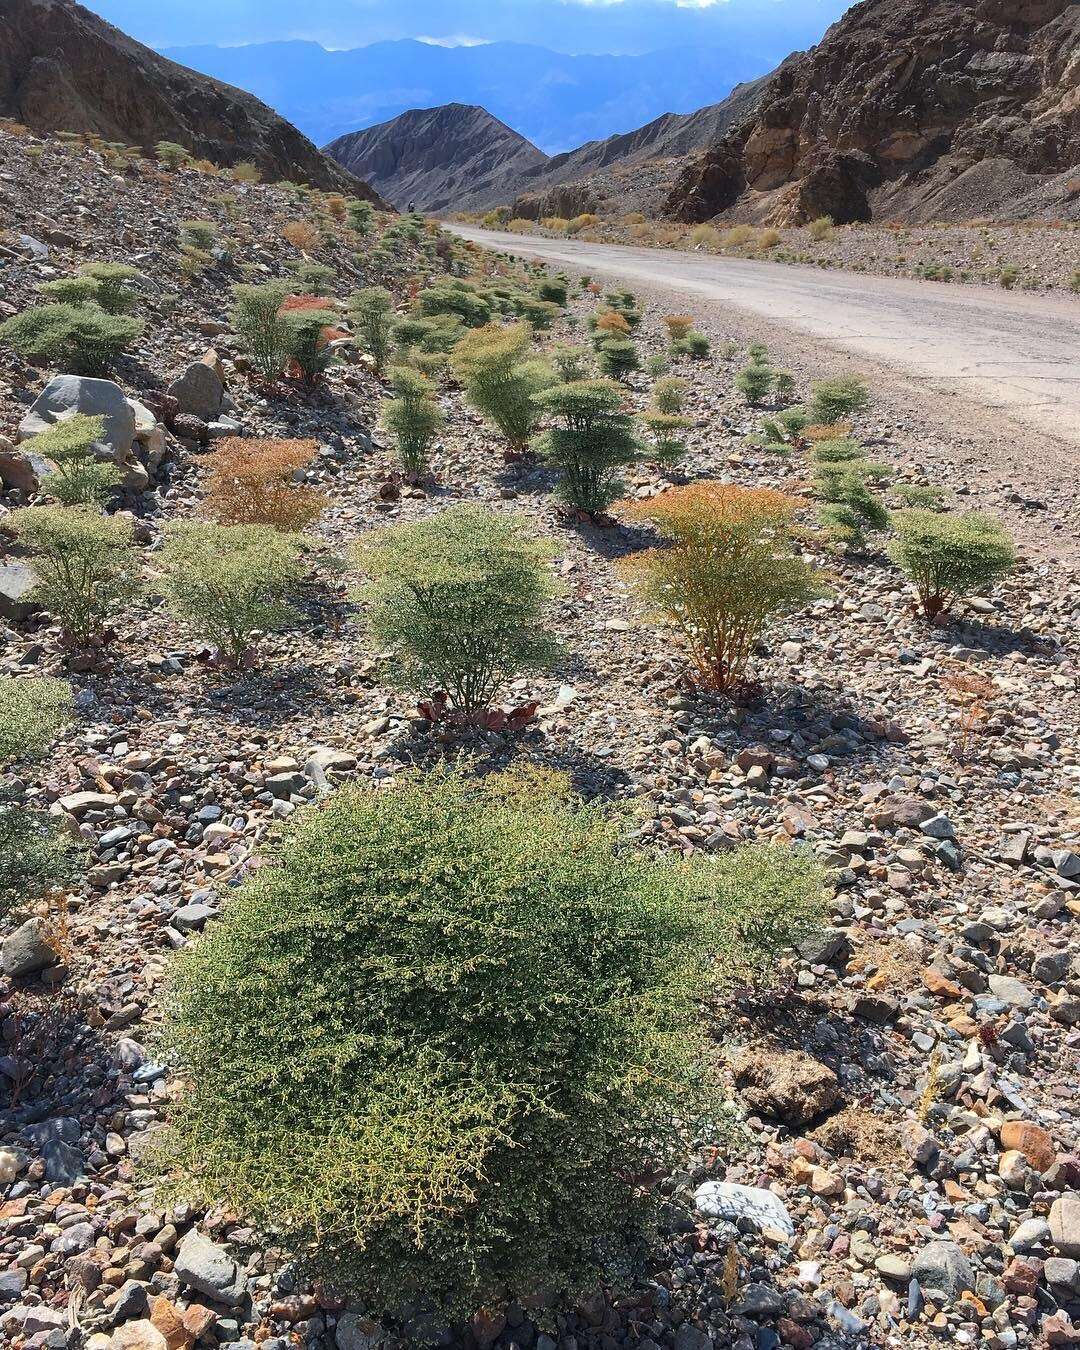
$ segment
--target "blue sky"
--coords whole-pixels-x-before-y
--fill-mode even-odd
[[[813,43],[848,6],[840,0],[301,0],[110,0],[89,0],[89,7],[137,39],[155,47],[197,44],[236,44],[293,38],[311,39],[330,47],[353,47],[393,38],[422,38],[449,45],[498,40],[526,41],[567,53],[640,52],[690,45],[729,46],[745,34],[768,37],[780,56]]]

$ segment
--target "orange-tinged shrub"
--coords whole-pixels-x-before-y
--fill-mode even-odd
[[[625,572],[650,607],[677,625],[687,641],[701,685],[727,693],[744,685],[750,655],[772,616],[800,607],[819,593],[811,569],[794,546],[791,532],[797,501],[773,489],[706,483],[668,489],[652,499],[623,503],[621,510],[626,519],[654,526],[667,542],[664,546],[633,555],[623,563]]]
[[[328,499],[312,488],[292,484],[288,481],[294,472],[307,466],[317,450],[317,442],[310,440],[228,438],[220,442],[210,458],[204,514],[224,525],[266,525],[286,533],[300,532],[311,524],[326,507]]]
[[[309,252],[318,246],[321,237],[318,228],[309,221],[294,220],[286,223],[282,230],[283,237],[296,248],[304,252]]]
[[[614,310],[607,310],[597,318],[595,326],[597,331],[624,336],[631,334],[631,326],[623,316]]]
[[[664,314],[664,326],[668,331],[668,335],[674,343],[687,336],[694,331],[694,323],[693,316],[689,314]]]
[[[814,423],[804,428],[801,434],[802,438],[812,443],[840,439],[850,436],[852,428],[850,424],[844,423]]]
[[[339,221],[344,220],[347,209],[347,204],[344,197],[337,195],[332,195],[326,199],[326,206],[329,213],[335,220]]]

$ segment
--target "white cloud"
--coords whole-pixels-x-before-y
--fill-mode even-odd
[[[419,35],[415,40],[425,44],[449,48],[462,47],[473,47],[485,45],[489,45],[490,40],[465,34],[457,34],[439,37],[426,35]]]

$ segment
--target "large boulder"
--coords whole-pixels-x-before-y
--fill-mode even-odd
[[[824,1064],[801,1052],[790,1052],[757,1045],[742,1054],[732,1067],[741,1102],[752,1110],[768,1117],[781,1120],[790,1127],[799,1127],[823,1115],[835,1106],[839,1098],[839,1084],[836,1074]]]
[[[26,493],[36,493],[39,489],[41,478],[50,471],[51,465],[45,458],[30,451],[19,451],[5,437],[0,437],[0,485]]]
[[[224,388],[222,380],[213,365],[205,361],[198,361],[189,366],[185,372],[167,388],[168,396],[176,400],[179,413],[192,415],[208,422],[214,419],[221,410],[224,398]]]
[[[44,432],[57,422],[69,419],[77,414],[103,417],[105,425],[102,441],[95,443],[95,450],[101,458],[123,465],[129,460],[135,435],[135,415],[122,389],[113,381],[61,374],[52,379],[22,419],[17,433],[20,444]]]
[[[28,920],[8,936],[0,950],[0,967],[9,978],[20,978],[36,974],[55,964],[57,959],[54,951],[47,940],[47,930],[43,920],[36,917]]]

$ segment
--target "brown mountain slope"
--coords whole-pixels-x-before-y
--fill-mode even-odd
[[[834,25],[815,49],[785,64],[769,81],[756,112],[682,171],[666,203],[666,212],[687,222],[725,213],[784,225],[827,214],[840,221],[895,217],[913,220],[1080,214],[1080,188],[1073,180],[1080,161],[1080,3],[1062,0],[863,0]]]
[[[452,207],[463,209],[485,204],[502,190],[499,185],[546,164],[549,158],[533,144],[479,106],[450,104],[437,108],[411,110],[381,124],[338,138],[325,147],[325,153],[346,169],[369,182],[395,206],[435,212]]]
[[[371,190],[324,157],[301,133],[253,96],[171,62],[138,43],[72,0],[0,0],[0,114],[15,118],[39,132],[86,131],[149,149],[159,140],[177,141],[198,156],[225,165],[252,160],[269,179],[297,179],[323,189],[339,189],[354,195],[375,198]]]

